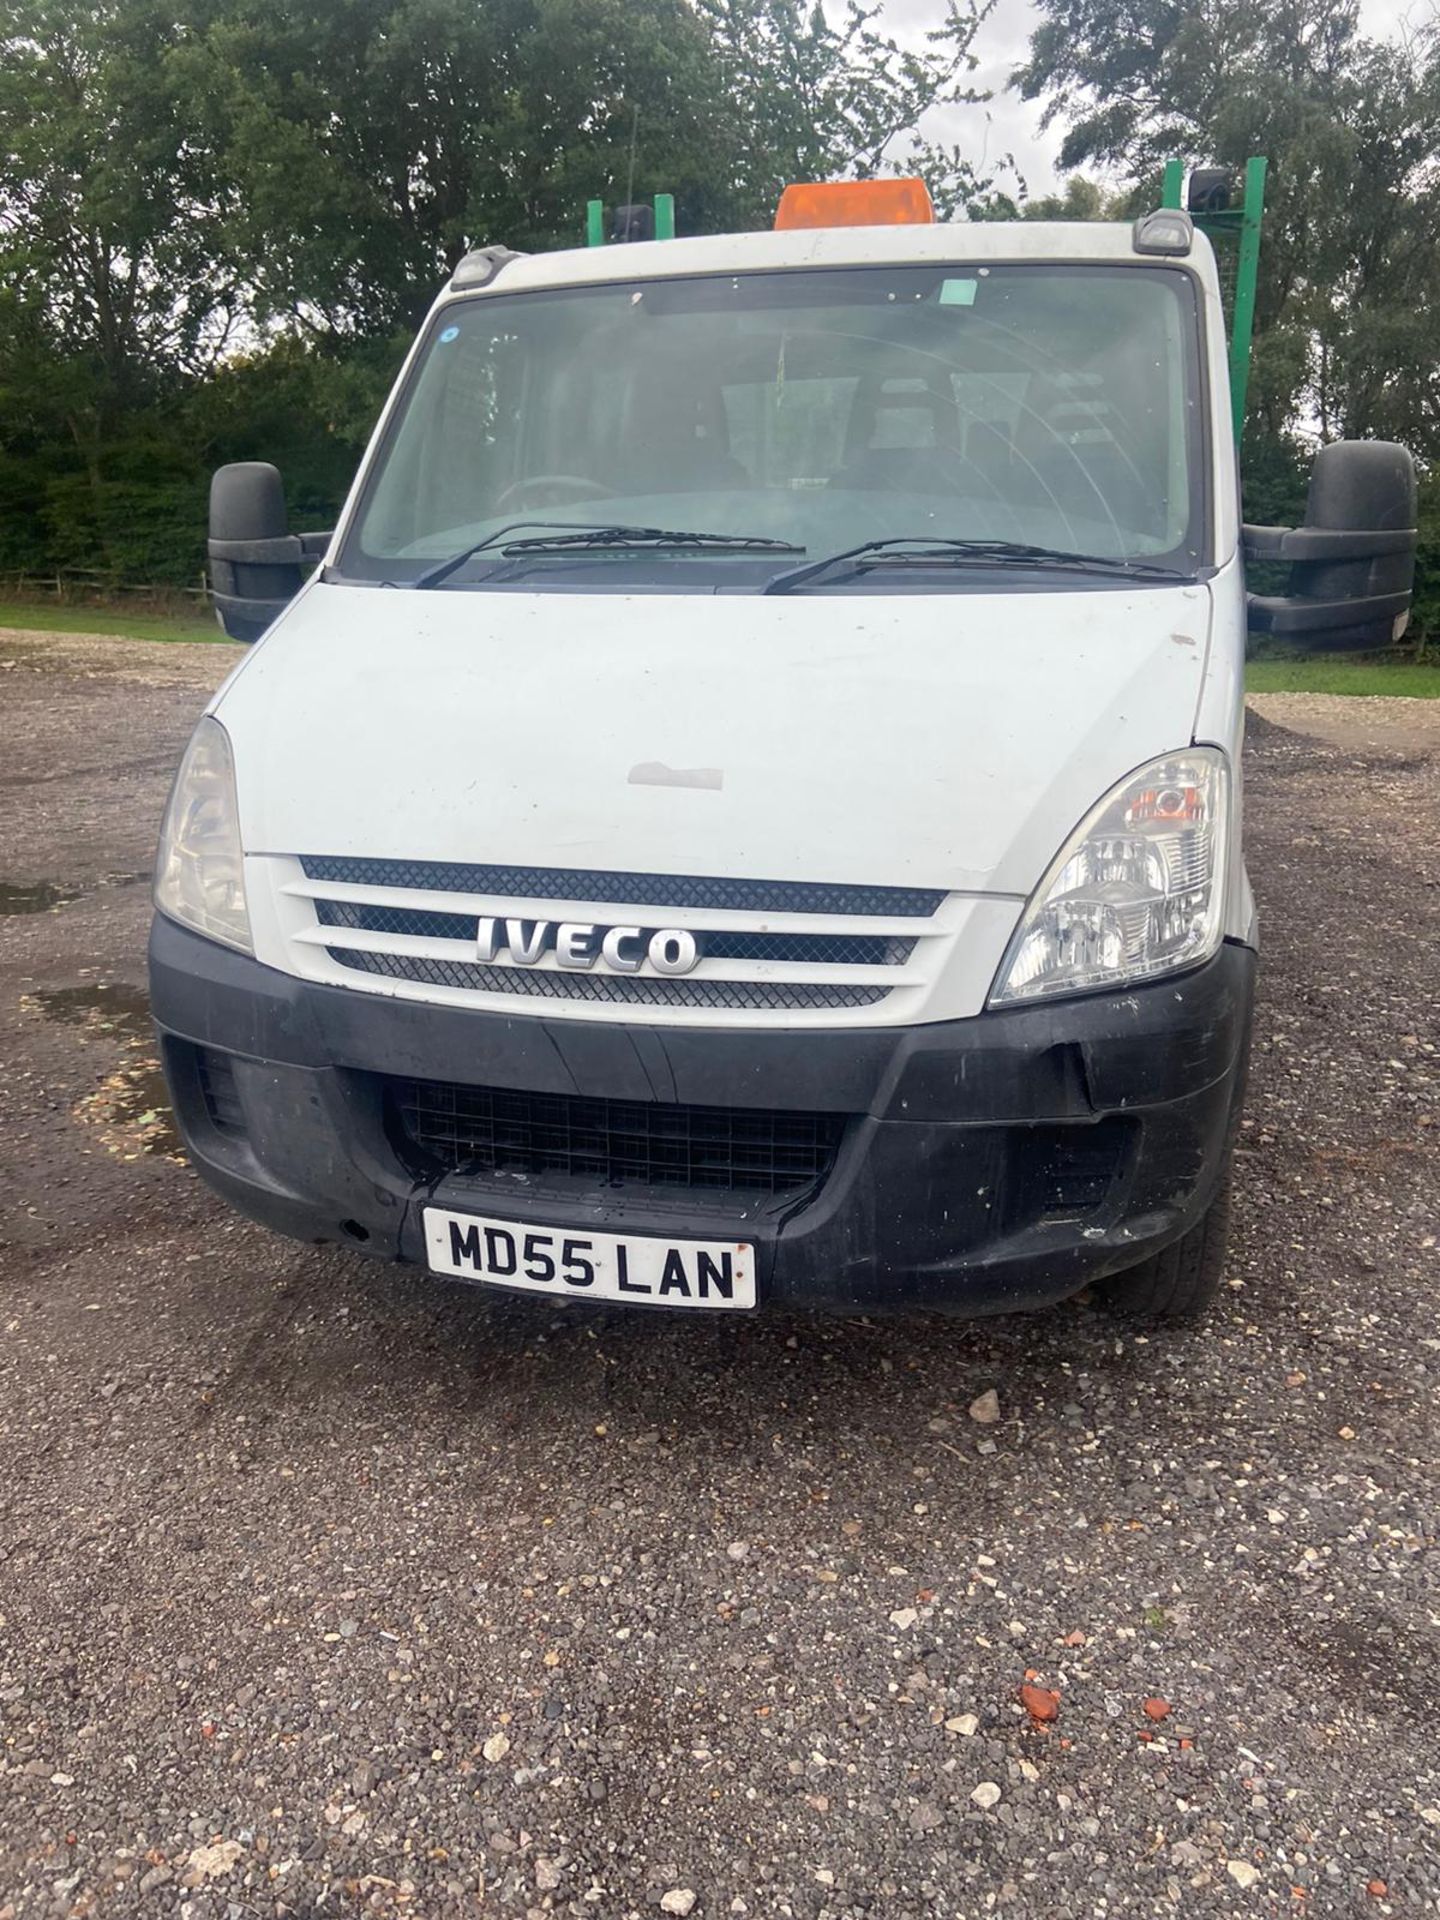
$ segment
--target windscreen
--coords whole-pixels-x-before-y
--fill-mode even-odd
[[[784,540],[816,556],[876,538],[998,540],[1192,569],[1202,550],[1198,321],[1190,276],[1160,265],[823,269],[612,284],[457,300],[433,317],[340,558],[344,576],[405,581],[499,529],[521,521],[639,525]],[[626,560],[627,581],[639,565],[684,591],[686,556],[658,552]],[[452,584],[481,584],[488,569],[478,558]]]

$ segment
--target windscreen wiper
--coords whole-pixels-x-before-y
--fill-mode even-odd
[[[589,527],[574,522],[528,520],[509,523],[464,550],[419,574],[410,584],[418,588],[436,587],[477,554],[496,549],[506,556],[555,552],[634,548],[753,552],[804,553],[804,546],[766,536],[669,529],[614,523],[595,523]],[[511,541],[509,536],[526,528],[546,528],[544,535]]]
[[[572,531],[583,528],[583,524],[572,521],[560,522],[531,518],[510,522],[459,552],[435,564],[421,573],[409,584],[417,588],[429,588],[439,585],[474,556],[502,544],[510,534],[537,527]],[[592,523],[589,531],[614,531],[612,523]]]
[[[848,561],[852,574],[883,567],[968,566],[1013,566],[1129,578],[1145,578],[1181,581],[1189,576],[1172,569],[1124,559],[1077,553],[1045,546],[1001,540],[947,538],[920,535],[877,538],[777,574],[760,590],[766,594],[791,592]]]

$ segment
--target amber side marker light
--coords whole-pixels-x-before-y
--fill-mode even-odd
[[[817,182],[791,184],[784,189],[774,223],[776,230],[934,223],[934,210],[924,179],[906,178],[825,183]]]

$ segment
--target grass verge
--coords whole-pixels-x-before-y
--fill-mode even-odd
[[[214,620],[201,613],[132,612],[101,605],[61,605],[39,602],[0,601],[0,627],[45,632],[96,634],[161,642],[214,642],[226,639]]]
[[[1365,696],[1440,698],[1440,662],[1306,659],[1251,660],[1246,666],[1246,687],[1252,693],[1305,693]]]

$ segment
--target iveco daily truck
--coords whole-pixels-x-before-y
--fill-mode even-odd
[[[1130,1313],[1194,1312],[1220,1285],[1256,963],[1256,914],[1243,856],[1241,755],[1246,622],[1351,646],[1389,641],[1404,621],[1413,552],[1413,470],[1393,445],[1330,446],[1318,457],[1305,528],[1242,530],[1221,292],[1211,245],[1175,207],[1127,224],[936,224],[906,182],[791,191],[777,230],[520,255],[492,247],[462,260],[409,353],[333,536],[289,534],[279,476],[263,463],[221,469],[212,490],[211,570],[222,623],[254,644],[199,722],[175,781],[159,852],[149,979],[174,1106],[194,1167],[235,1206],[279,1231],[505,1290],[696,1311],[917,1306],[973,1315],[1055,1302],[1087,1286]],[[1289,592],[1246,596],[1245,547],[1290,569]]]

